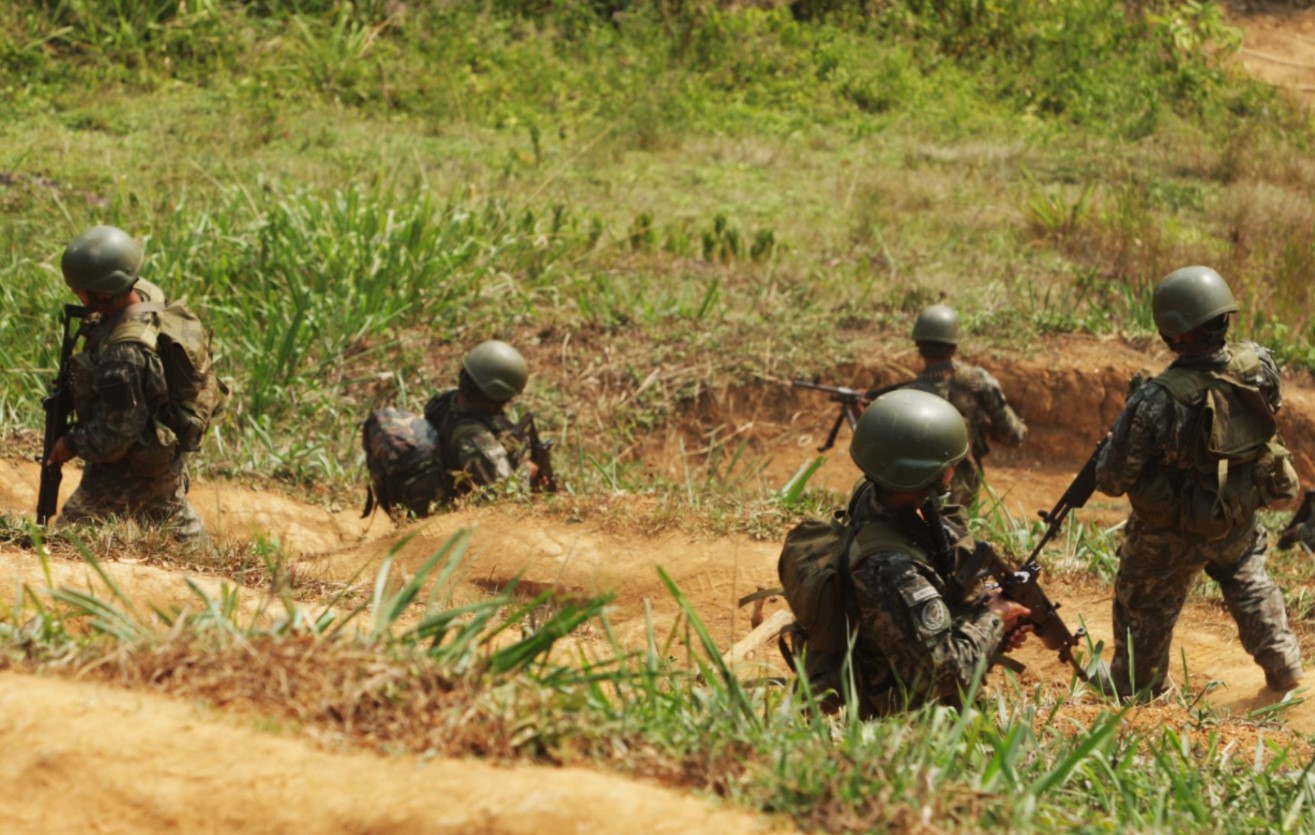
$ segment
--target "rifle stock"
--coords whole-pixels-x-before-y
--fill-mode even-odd
[[[44,526],[57,514],[59,490],[62,480],[62,467],[48,463],[57,441],[67,433],[69,428],[69,416],[73,408],[71,387],[72,355],[78,339],[82,336],[88,309],[79,305],[65,304],[62,319],[62,337],[58,370],[50,390],[41,401],[45,412],[42,463],[36,511],[36,523]],[[80,322],[79,328],[71,333],[71,322],[76,319]]]

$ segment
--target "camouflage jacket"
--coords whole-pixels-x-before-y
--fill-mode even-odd
[[[155,420],[168,398],[164,367],[158,355],[139,343],[123,342],[101,348],[121,319],[116,316],[102,321],[93,321],[82,352],[74,358],[72,389],[77,422],[64,438],[69,450],[89,463],[112,463],[167,444],[171,431]],[[163,303],[165,298],[161,289],[140,280],[135,288],[143,300]],[[164,456],[173,458],[167,449]]]
[[[991,439],[1015,446],[1024,441],[1026,426],[1009,405],[998,381],[986,369],[953,360],[947,360],[927,367],[908,384],[909,388],[933,393],[954,405],[964,417],[969,429],[971,455],[976,463],[989,454]]]
[[[1128,494],[1137,515],[1138,507],[1180,500],[1184,479],[1190,478],[1200,449],[1198,419],[1201,408],[1179,401],[1162,385],[1143,383],[1134,388],[1105,448],[1097,461],[1096,482],[1098,489],[1111,496]],[[1272,410],[1277,413],[1282,403],[1277,366],[1267,351],[1258,345],[1246,343],[1260,359],[1260,377],[1255,382]],[[1180,356],[1170,367],[1188,369],[1224,370],[1233,356],[1233,347],[1226,345],[1210,354]],[[1239,535],[1249,535],[1250,525],[1243,525]],[[1143,518],[1154,527],[1165,527],[1148,518]]]
[[[855,510],[855,522],[860,526],[855,546],[859,551],[855,558],[852,577],[860,626],[858,651],[868,698],[878,705],[878,712],[902,706],[906,696],[912,705],[930,699],[954,703],[970,685],[979,666],[989,664],[1004,640],[1003,621],[983,604],[978,587],[962,588],[953,578],[955,565],[938,565],[929,522],[916,512],[894,513],[884,508],[873,494]],[[943,521],[948,541],[955,543],[946,561],[956,561],[971,550],[972,542],[951,520]]]
[[[471,410],[463,409],[456,405],[458,389],[451,389],[433,396],[425,407],[425,416],[438,432],[440,457],[446,470],[453,475],[453,491],[459,495],[512,478],[518,468],[518,459],[508,445],[515,446],[514,439],[506,435],[514,426],[502,411],[492,416]]]

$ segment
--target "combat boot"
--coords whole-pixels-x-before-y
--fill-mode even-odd
[[[1269,689],[1276,692],[1286,692],[1294,689],[1300,685],[1304,673],[1300,666],[1293,666],[1274,671],[1266,670],[1265,674],[1266,684]]]

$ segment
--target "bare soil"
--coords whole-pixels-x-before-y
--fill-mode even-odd
[[[1315,50],[1315,18],[1308,9],[1296,9],[1268,3],[1235,3],[1230,15],[1232,24],[1241,28],[1243,36],[1239,60],[1245,72],[1257,79],[1289,91],[1307,103],[1315,100]]]

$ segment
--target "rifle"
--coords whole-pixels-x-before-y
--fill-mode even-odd
[[[1056,504],[1050,511],[1039,510],[1038,514],[1047,525],[1045,533],[1029,555],[1027,564],[1035,563],[1043,548],[1060,530],[1064,521],[1073,509],[1084,507],[1096,490],[1096,465],[1101,453],[1108,443],[1110,437],[1106,436],[1099,441],[1092,454]]]
[[[65,303],[62,319],[63,331],[58,368],[54,382],[42,401],[45,417],[42,463],[36,511],[36,523],[43,526],[57,513],[59,488],[62,480],[62,467],[48,463],[56,442],[69,431],[69,415],[73,408],[71,385],[72,367],[71,359],[77,340],[83,336],[86,318],[90,312],[86,307]],[[75,318],[80,322],[78,329],[70,335],[70,325]]]
[[[537,471],[531,480],[531,492],[558,493],[558,486],[552,466],[550,450],[555,442],[551,439],[544,441],[540,438],[532,411],[526,411],[509,433],[520,441],[522,450],[529,448],[529,459],[537,466]]]
[[[907,384],[900,382],[874,389],[858,390],[845,387],[836,387],[800,380],[792,380],[791,384],[795,387],[826,392],[829,396],[829,400],[840,404],[840,411],[830,430],[825,443],[817,449],[822,453],[833,447],[841,426],[847,422],[852,432],[856,426],[866,404],[879,396]]]
[[[1315,511],[1315,488],[1305,490],[1302,502],[1285,528],[1277,543],[1278,549],[1286,550],[1294,546],[1300,538],[1299,531],[1300,527],[1310,522]]]
[[[1019,568],[1014,568],[987,543],[978,541],[972,556],[972,563],[997,582],[1004,597],[1028,608],[1032,614],[1025,622],[1034,626],[1035,633],[1047,649],[1057,651],[1059,659],[1073,667],[1080,678],[1108,693],[1115,693],[1109,673],[1104,664],[1098,661],[1093,672],[1089,673],[1086,667],[1075,658],[1073,651],[1087,635],[1084,627],[1073,633],[1058,614],[1059,604],[1052,602],[1041,587],[1038,579],[1043,567],[1032,557]]]

